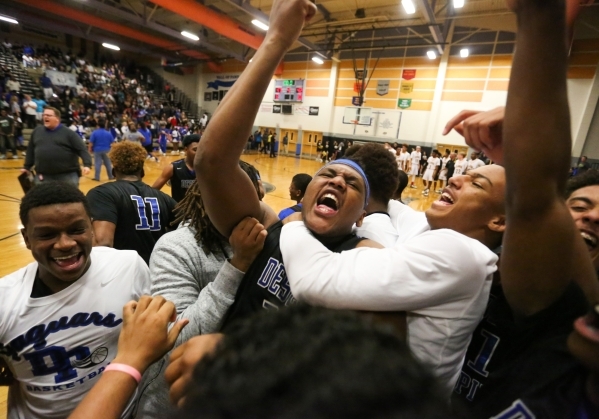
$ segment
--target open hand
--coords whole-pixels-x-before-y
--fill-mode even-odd
[[[503,133],[502,129],[505,112],[505,107],[499,107],[487,112],[480,111],[464,110],[449,121],[446,125],[443,131],[443,135],[446,135],[453,129],[465,138],[466,143],[475,150],[484,151],[485,155],[495,162],[501,164],[503,159],[502,142],[502,137]]]
[[[92,170],[88,167],[83,167],[82,172],[82,173],[84,176],[88,175],[91,171]]]
[[[213,353],[218,344],[223,338],[223,334],[209,334],[195,337],[189,340],[174,350],[171,355],[169,365],[165,371],[165,378],[170,387],[170,401],[175,405],[182,406],[188,386],[192,379],[194,369],[197,363],[205,356]]]
[[[143,295],[138,302],[131,301],[123,307],[123,326],[119,336],[117,356],[113,362],[126,364],[135,368],[142,373],[154,362],[163,356],[173,347],[178,336],[189,320],[181,320],[175,323],[169,332],[168,325],[176,320],[176,309],[174,304],[160,296],[152,297]]]

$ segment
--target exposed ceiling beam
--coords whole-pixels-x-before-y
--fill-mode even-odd
[[[185,42],[191,48],[196,47],[201,47],[220,55],[237,59],[241,61],[245,61],[242,55],[201,40],[194,43],[185,37],[179,32],[175,30],[157,23],[143,20],[142,18],[138,18],[118,8],[96,1],[85,3],[86,7],[87,6],[135,24],[139,24],[153,30]],[[159,6],[155,5],[154,10]],[[152,16],[153,12],[149,15]]]
[[[15,11],[10,13],[13,15],[21,22],[32,25],[59,33],[63,33],[82,38],[98,43],[109,42],[116,44],[123,50],[141,54],[157,58],[162,58],[177,59],[175,55],[168,54],[166,55],[160,51],[156,51],[139,46],[113,39],[101,35],[93,34],[87,34],[83,31],[65,22],[61,22],[54,20],[51,21],[34,16],[30,13]]]
[[[253,7],[248,1],[240,0],[224,0],[225,2],[230,4],[236,7],[245,12],[251,16],[265,23],[269,22],[269,16],[257,8]],[[325,53],[319,51],[319,47],[305,38],[301,36],[298,40],[298,42],[310,50],[312,50],[317,54],[321,56],[326,59],[330,59],[330,57]],[[326,15],[325,18],[326,21]]]
[[[437,49],[439,54],[443,54],[443,49],[441,45],[445,43],[445,39],[439,27],[436,22],[434,11],[430,4],[428,0],[419,0],[423,7],[422,8],[425,19],[429,25],[429,29],[434,39],[437,44]]]
[[[324,6],[321,4],[319,3],[316,5],[318,10],[320,11],[324,18],[326,22],[330,22],[332,20],[330,11]]]
[[[178,51],[187,56],[197,59],[211,60],[210,56],[195,50],[185,49],[185,46],[156,36],[150,35],[144,32],[100,18],[94,15],[47,0],[14,0],[18,3],[24,4],[31,7],[78,22],[94,26],[109,32],[133,39],[171,51]]]

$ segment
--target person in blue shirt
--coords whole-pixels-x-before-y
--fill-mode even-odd
[[[144,140],[141,144],[145,149],[147,153],[147,159],[153,158],[157,162],[159,162],[158,158],[152,155],[153,147],[152,134],[150,130],[149,130],[144,122],[138,122],[138,132],[144,136]]]
[[[301,173],[295,175],[292,179],[289,189],[290,199],[296,201],[296,205],[282,210],[278,216],[280,220],[282,220],[287,217],[296,212],[301,212],[302,205],[301,202],[303,198],[307,188],[308,184],[311,182],[312,178],[309,174]]]
[[[44,108],[47,104],[47,102],[35,95],[32,99],[33,102],[36,103],[37,107],[36,112],[36,121],[40,122],[40,124],[42,120],[42,116]]]
[[[167,145],[167,141],[171,140],[171,130],[167,128],[166,127],[166,123],[164,122],[160,122],[159,137],[159,143],[161,154],[164,156],[166,153]]]
[[[89,150],[90,154],[93,153],[94,157],[95,175],[93,180],[100,181],[100,174],[102,163],[106,168],[107,174],[110,180],[114,179],[111,162],[108,153],[114,140],[112,134],[106,130],[106,121],[103,119],[99,119],[98,124],[99,128],[92,133],[89,143]]]
[[[44,73],[40,78],[40,83],[42,86],[44,94],[45,100],[47,101],[52,98],[53,93],[54,94],[52,81],[51,80],[47,75],[44,71]]]

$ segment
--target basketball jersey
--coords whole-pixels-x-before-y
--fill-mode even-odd
[[[427,163],[426,171],[432,173],[440,164],[440,159],[431,156],[431,157],[428,158]]]
[[[185,163],[185,159],[182,159],[171,163],[173,166],[173,175],[171,179],[171,194],[174,200],[178,202],[182,200],[188,190],[196,179],[195,171],[190,171]]]
[[[162,142],[166,142],[168,138],[170,135],[170,130],[165,128],[161,128],[163,129],[160,129],[160,136],[159,141]]]
[[[471,419],[486,419],[491,418],[513,419],[520,418],[557,419],[572,418],[584,395],[585,371],[568,351],[566,341],[573,328],[573,321],[587,312],[587,304],[584,295],[578,286],[572,283],[558,300],[549,307],[535,315],[524,318],[515,318],[499,285],[493,288],[485,316],[475,331],[467,352],[460,376],[454,389],[452,402],[458,409],[463,408],[463,417]]]
[[[447,162],[451,159],[448,157],[443,157],[441,160],[441,170],[445,170],[446,168]]]
[[[235,300],[224,319],[222,328],[225,329],[237,320],[246,318],[263,309],[277,309],[295,302],[286,273],[280,248],[279,241],[283,223],[279,221],[268,228],[264,246],[244,276],[236,294]],[[355,248],[362,239],[352,233],[332,244],[325,244],[330,251],[339,252]]]
[[[151,187],[140,181],[130,181],[119,180],[115,182],[107,183],[96,187],[89,191],[87,195],[94,221],[107,221],[116,225],[113,245],[114,249],[125,249],[136,250],[143,259],[148,263],[155,243],[162,235],[168,231],[170,224],[174,219],[173,210],[176,204],[175,200],[166,194]]]
[[[171,133],[172,141],[176,142],[179,141],[181,136],[179,132],[177,127],[176,127],[172,129]]]
[[[453,176],[458,176],[466,173],[467,162],[464,158],[463,160],[456,160],[455,163],[455,167]]]
[[[0,280],[0,356],[9,366],[12,373],[18,381],[9,388],[8,419],[64,419],[71,413],[99,378],[104,369],[116,356],[118,339],[122,324],[122,308],[129,300],[138,300],[142,294],[150,294],[150,275],[147,265],[133,251],[121,251],[105,247],[93,247],[90,255],[91,263],[86,273],[64,290],[42,298],[30,298],[39,263],[34,262]]]
[[[421,154],[420,152],[413,151],[411,154],[411,161],[413,166],[417,166],[420,164]]]

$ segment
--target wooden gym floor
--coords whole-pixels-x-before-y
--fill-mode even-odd
[[[0,160],[0,252],[1,256],[0,271],[0,279],[33,261],[31,254],[26,248],[20,233],[19,208],[19,202],[23,194],[17,179],[19,171],[23,164],[23,159],[17,160]],[[266,155],[258,154],[244,154],[241,159],[252,164],[260,171],[262,179],[276,188],[265,196],[264,201],[277,212],[295,204],[289,198],[288,188],[293,175],[300,173],[306,173],[313,175],[323,164],[314,160],[285,157],[270,158]],[[423,188],[421,179],[417,178],[418,189],[406,188],[403,194],[403,200],[416,210],[424,211],[430,207],[431,202],[437,199],[438,195],[433,193],[425,198],[421,193]],[[161,162],[146,161],[144,181],[151,185],[159,175],[164,167],[173,161],[182,157],[169,155],[159,159]],[[92,180],[93,174],[93,168],[92,173],[80,179],[80,188],[85,193],[99,184]],[[7,392],[5,387],[0,389],[0,419],[6,419],[6,400]],[[101,177],[103,183],[109,180],[103,167]],[[163,191],[170,194],[170,187],[164,186]]]

